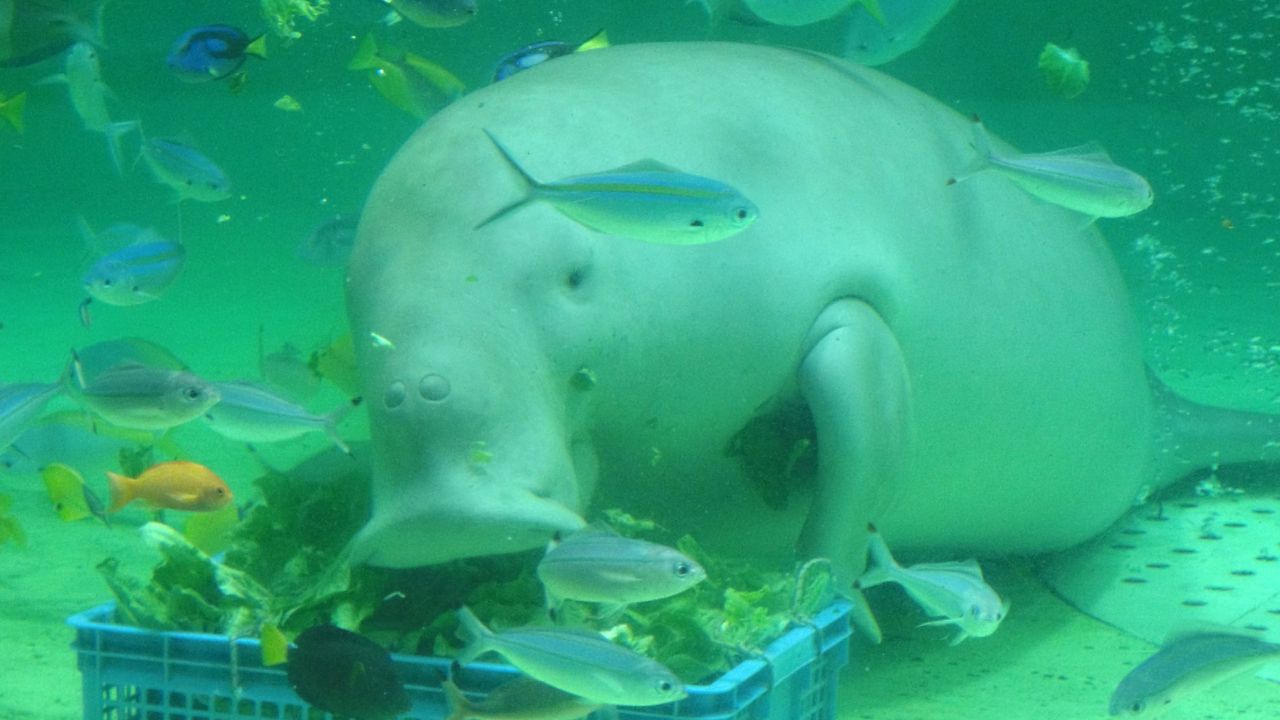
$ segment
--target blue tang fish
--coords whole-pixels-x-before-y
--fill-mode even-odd
[[[167,58],[167,65],[181,80],[194,83],[216,80],[227,77],[239,70],[249,56],[266,58],[265,35],[251,38],[243,31],[231,25],[211,24],[190,29],[181,35],[175,42]]]
[[[509,53],[501,58],[495,71],[493,81],[497,82],[548,60],[579,52],[608,47],[609,43],[605,30],[600,30],[587,40],[577,45],[560,41],[544,41],[531,44]]]

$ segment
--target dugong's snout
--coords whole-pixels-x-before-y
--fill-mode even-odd
[[[408,501],[378,506],[373,517],[359,533],[352,546],[352,561],[387,567],[412,567],[435,564],[461,558],[516,552],[545,545],[553,536],[572,533],[585,525],[582,517],[563,503],[507,482],[486,481],[469,488],[443,491],[426,503]]]
[[[544,385],[526,375],[509,384],[502,379],[518,376],[502,360],[480,354],[461,360],[450,358],[424,364],[427,351],[383,358],[379,371],[384,393],[369,388],[373,448],[373,516],[353,541],[351,561],[389,567],[416,567],[469,557],[515,552],[543,546],[557,534],[568,534],[585,526],[579,512],[592,483],[595,455],[580,453],[567,442],[563,419]]]

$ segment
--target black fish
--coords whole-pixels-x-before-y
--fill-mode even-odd
[[[320,625],[308,629],[296,638],[295,647],[288,652],[287,676],[290,686],[304,701],[317,708],[333,714],[360,720],[389,720],[409,711],[411,703],[389,654],[382,647],[362,636],[330,625]]]

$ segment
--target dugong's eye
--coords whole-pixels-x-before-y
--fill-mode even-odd
[[[575,267],[566,274],[564,280],[565,285],[568,289],[573,290],[580,288],[587,278],[587,267]]]

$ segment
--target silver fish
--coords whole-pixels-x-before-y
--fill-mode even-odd
[[[513,628],[493,633],[465,606],[457,611],[462,633],[471,642],[458,657],[458,662],[465,664],[489,652],[495,652],[530,677],[591,702],[609,705],[647,706],[676,701],[687,695],[683,684],[665,665],[611,642],[597,633],[563,628],[531,627]]]
[[[451,680],[442,681],[442,685],[450,712],[446,720],[577,720],[602,707],[600,703],[594,703],[528,677],[518,677],[493,689],[480,701],[469,700]]]
[[[203,202],[216,202],[231,197],[231,184],[225,172],[214,162],[194,148],[175,140],[160,138],[148,138],[143,142],[141,154],[158,181],[176,190],[178,200],[191,199]]]
[[[281,392],[284,397],[296,401],[306,401],[315,395],[320,388],[321,378],[309,361],[296,346],[287,342],[274,352],[269,353],[265,351],[264,330],[260,325],[258,347],[260,376],[267,385]]]
[[[316,226],[305,240],[298,245],[295,254],[298,258],[310,264],[325,267],[338,267],[345,266],[350,255],[355,242],[359,219],[358,215],[338,214]]]
[[[0,0],[0,67],[15,67],[28,66],[54,56],[80,40],[102,45],[99,29],[104,3],[100,0]]]
[[[394,24],[402,17],[424,28],[432,29],[454,27],[470,22],[478,13],[477,0],[381,0],[393,10],[384,21],[388,24]]]
[[[62,392],[63,388],[60,384],[15,383],[0,386],[0,451],[7,449],[31,424],[40,414],[52,399]]]
[[[554,608],[564,599],[608,604],[614,609],[632,603],[669,597],[694,586],[706,578],[706,572],[697,562],[673,548],[598,530],[588,530],[571,535],[558,543],[554,541],[535,570],[546,590],[549,606]]]
[[[1270,662],[1280,661],[1280,646],[1243,634],[1227,632],[1207,632],[1174,636],[1157,652],[1137,666],[1122,679],[1111,696],[1109,710],[1111,716],[1124,715],[1153,717],[1161,713],[1178,698],[1202,690],[1236,675],[1255,669]]]
[[[311,432],[321,432],[327,435],[339,449],[350,455],[350,448],[337,432],[336,425],[360,403],[361,398],[355,398],[349,403],[327,415],[314,415],[301,406],[256,383],[242,381],[212,383],[221,399],[204,413],[205,420],[212,429],[227,438],[244,442],[276,442],[295,438]]]
[[[115,122],[111,120],[106,101],[111,92],[102,79],[97,50],[90,42],[81,41],[73,45],[67,56],[64,76],[54,79],[65,80],[72,105],[82,120],[86,129],[103,134],[106,138],[109,154],[117,171],[122,169],[120,138],[125,133],[138,127],[135,121]]]
[[[221,398],[217,389],[201,378],[189,372],[128,363],[105,370],[86,382],[76,360],[77,371],[72,374],[76,381],[70,384],[71,395],[91,411],[112,423],[122,427],[143,430],[164,430],[191,421],[203,414]]]
[[[739,233],[754,223],[758,215],[757,207],[733,187],[716,180],[686,173],[650,160],[641,161],[613,170],[542,183],[530,176],[499,141],[486,130],[486,134],[509,166],[521,177],[527,189],[524,197],[496,211],[477,225],[479,229],[535,201],[546,202],[576,222],[597,231],[659,244],[687,245],[714,242]]]
[[[867,12],[853,12],[848,15],[845,37],[844,57],[855,62],[870,66],[882,65],[917,47],[931,30],[951,11],[958,0],[879,0],[883,18],[877,18]]]
[[[1128,216],[1145,210],[1153,201],[1153,192],[1145,177],[1114,163],[1100,146],[1093,144],[1046,153],[1022,154],[993,148],[989,134],[979,119],[974,118],[974,146],[978,156],[976,163],[964,172],[948,180],[946,184],[954,184],[985,170],[995,170],[1011,180],[1030,194],[1041,199],[1081,213],[1092,218]]]
[[[950,643],[954,646],[969,637],[985,637],[995,632],[1007,613],[1008,606],[984,580],[980,566],[973,559],[961,562],[923,563],[904,568],[895,561],[882,537],[873,525],[869,525],[869,551],[873,565],[855,583],[855,588],[863,589],[890,582],[898,583],[929,616],[942,618],[922,625],[956,625],[961,632]]]

